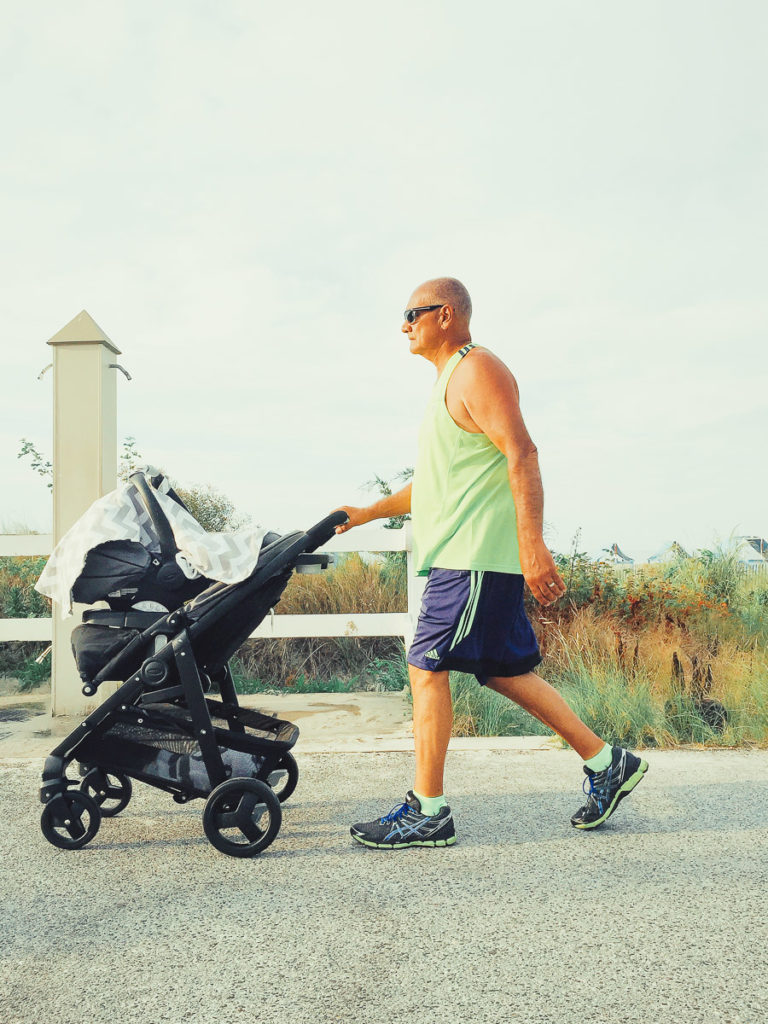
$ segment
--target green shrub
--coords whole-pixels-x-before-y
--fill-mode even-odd
[[[50,601],[37,592],[34,588],[46,562],[46,557],[0,557],[0,616],[5,618],[50,617]]]
[[[384,692],[401,692],[407,683],[407,668],[401,646],[401,654],[390,658],[375,658],[366,662],[361,672],[344,675],[314,676],[302,673],[278,680],[261,678],[250,673],[242,661],[236,657],[232,664],[233,678],[237,692],[242,694],[263,693],[338,693],[367,691]],[[337,638],[345,641],[349,638]]]
[[[19,681],[19,692],[28,692],[39,687],[41,684],[49,682],[51,673],[50,664],[50,657],[46,658],[40,665],[35,658],[31,657],[22,662],[20,667],[16,670],[15,674]]]
[[[404,650],[401,650],[395,657],[387,658],[374,658],[367,667],[366,673],[374,682],[374,688],[383,692],[400,692],[409,686],[408,671]]]
[[[234,670],[233,676],[236,692],[241,695],[264,694],[274,695],[290,693],[306,694],[311,693],[348,693],[357,689],[355,678],[341,679],[334,677],[327,679],[314,679],[300,676],[293,681],[289,687],[279,687],[258,678],[252,678],[242,674],[239,670]]]

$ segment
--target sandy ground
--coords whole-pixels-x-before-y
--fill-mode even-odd
[[[409,705],[403,693],[357,693],[353,694],[290,694],[275,696],[254,695],[239,698],[245,707],[255,707],[295,722],[301,730],[300,749],[305,752],[320,750],[408,749],[412,746]],[[0,758],[30,758],[44,757],[58,740],[77,727],[79,719],[65,717],[52,719],[48,710],[48,695],[35,690],[32,694],[10,694],[0,698]]]
[[[257,695],[241,697],[241,703],[290,720],[299,726],[301,733],[297,749],[303,753],[325,752],[410,751],[413,745],[409,703],[403,693],[356,693],[352,694],[288,694],[275,696]],[[65,736],[77,726],[79,719],[65,717],[52,719],[48,711],[48,693],[35,691],[31,694],[11,694],[0,697],[0,759],[17,758],[43,758],[56,744],[57,738]],[[525,738],[496,738],[487,740],[485,745],[500,748],[534,747],[548,749],[554,742],[544,737]],[[454,740],[454,749],[476,748],[478,740]]]

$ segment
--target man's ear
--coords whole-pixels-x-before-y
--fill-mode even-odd
[[[448,305],[444,305],[440,312],[441,321],[440,326],[441,329],[446,330],[450,325],[453,319],[453,309]]]

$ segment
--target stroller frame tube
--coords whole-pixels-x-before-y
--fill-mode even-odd
[[[88,739],[109,727],[111,713],[118,710],[123,706],[132,705],[142,690],[140,677],[132,676],[119,689],[84,720],[74,733],[70,733],[46,758],[42,775],[41,802],[45,803],[58,794],[67,789],[66,771],[67,764],[76,757],[77,750]]]
[[[202,682],[197,666],[187,630],[185,628],[172,642],[173,652],[197,739],[212,788],[216,787],[228,778],[216,740],[215,732],[202,688]]]

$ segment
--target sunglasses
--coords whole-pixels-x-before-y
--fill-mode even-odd
[[[413,324],[422,313],[442,308],[442,303],[438,304],[412,308],[405,310],[403,316],[405,321],[410,324]]]

